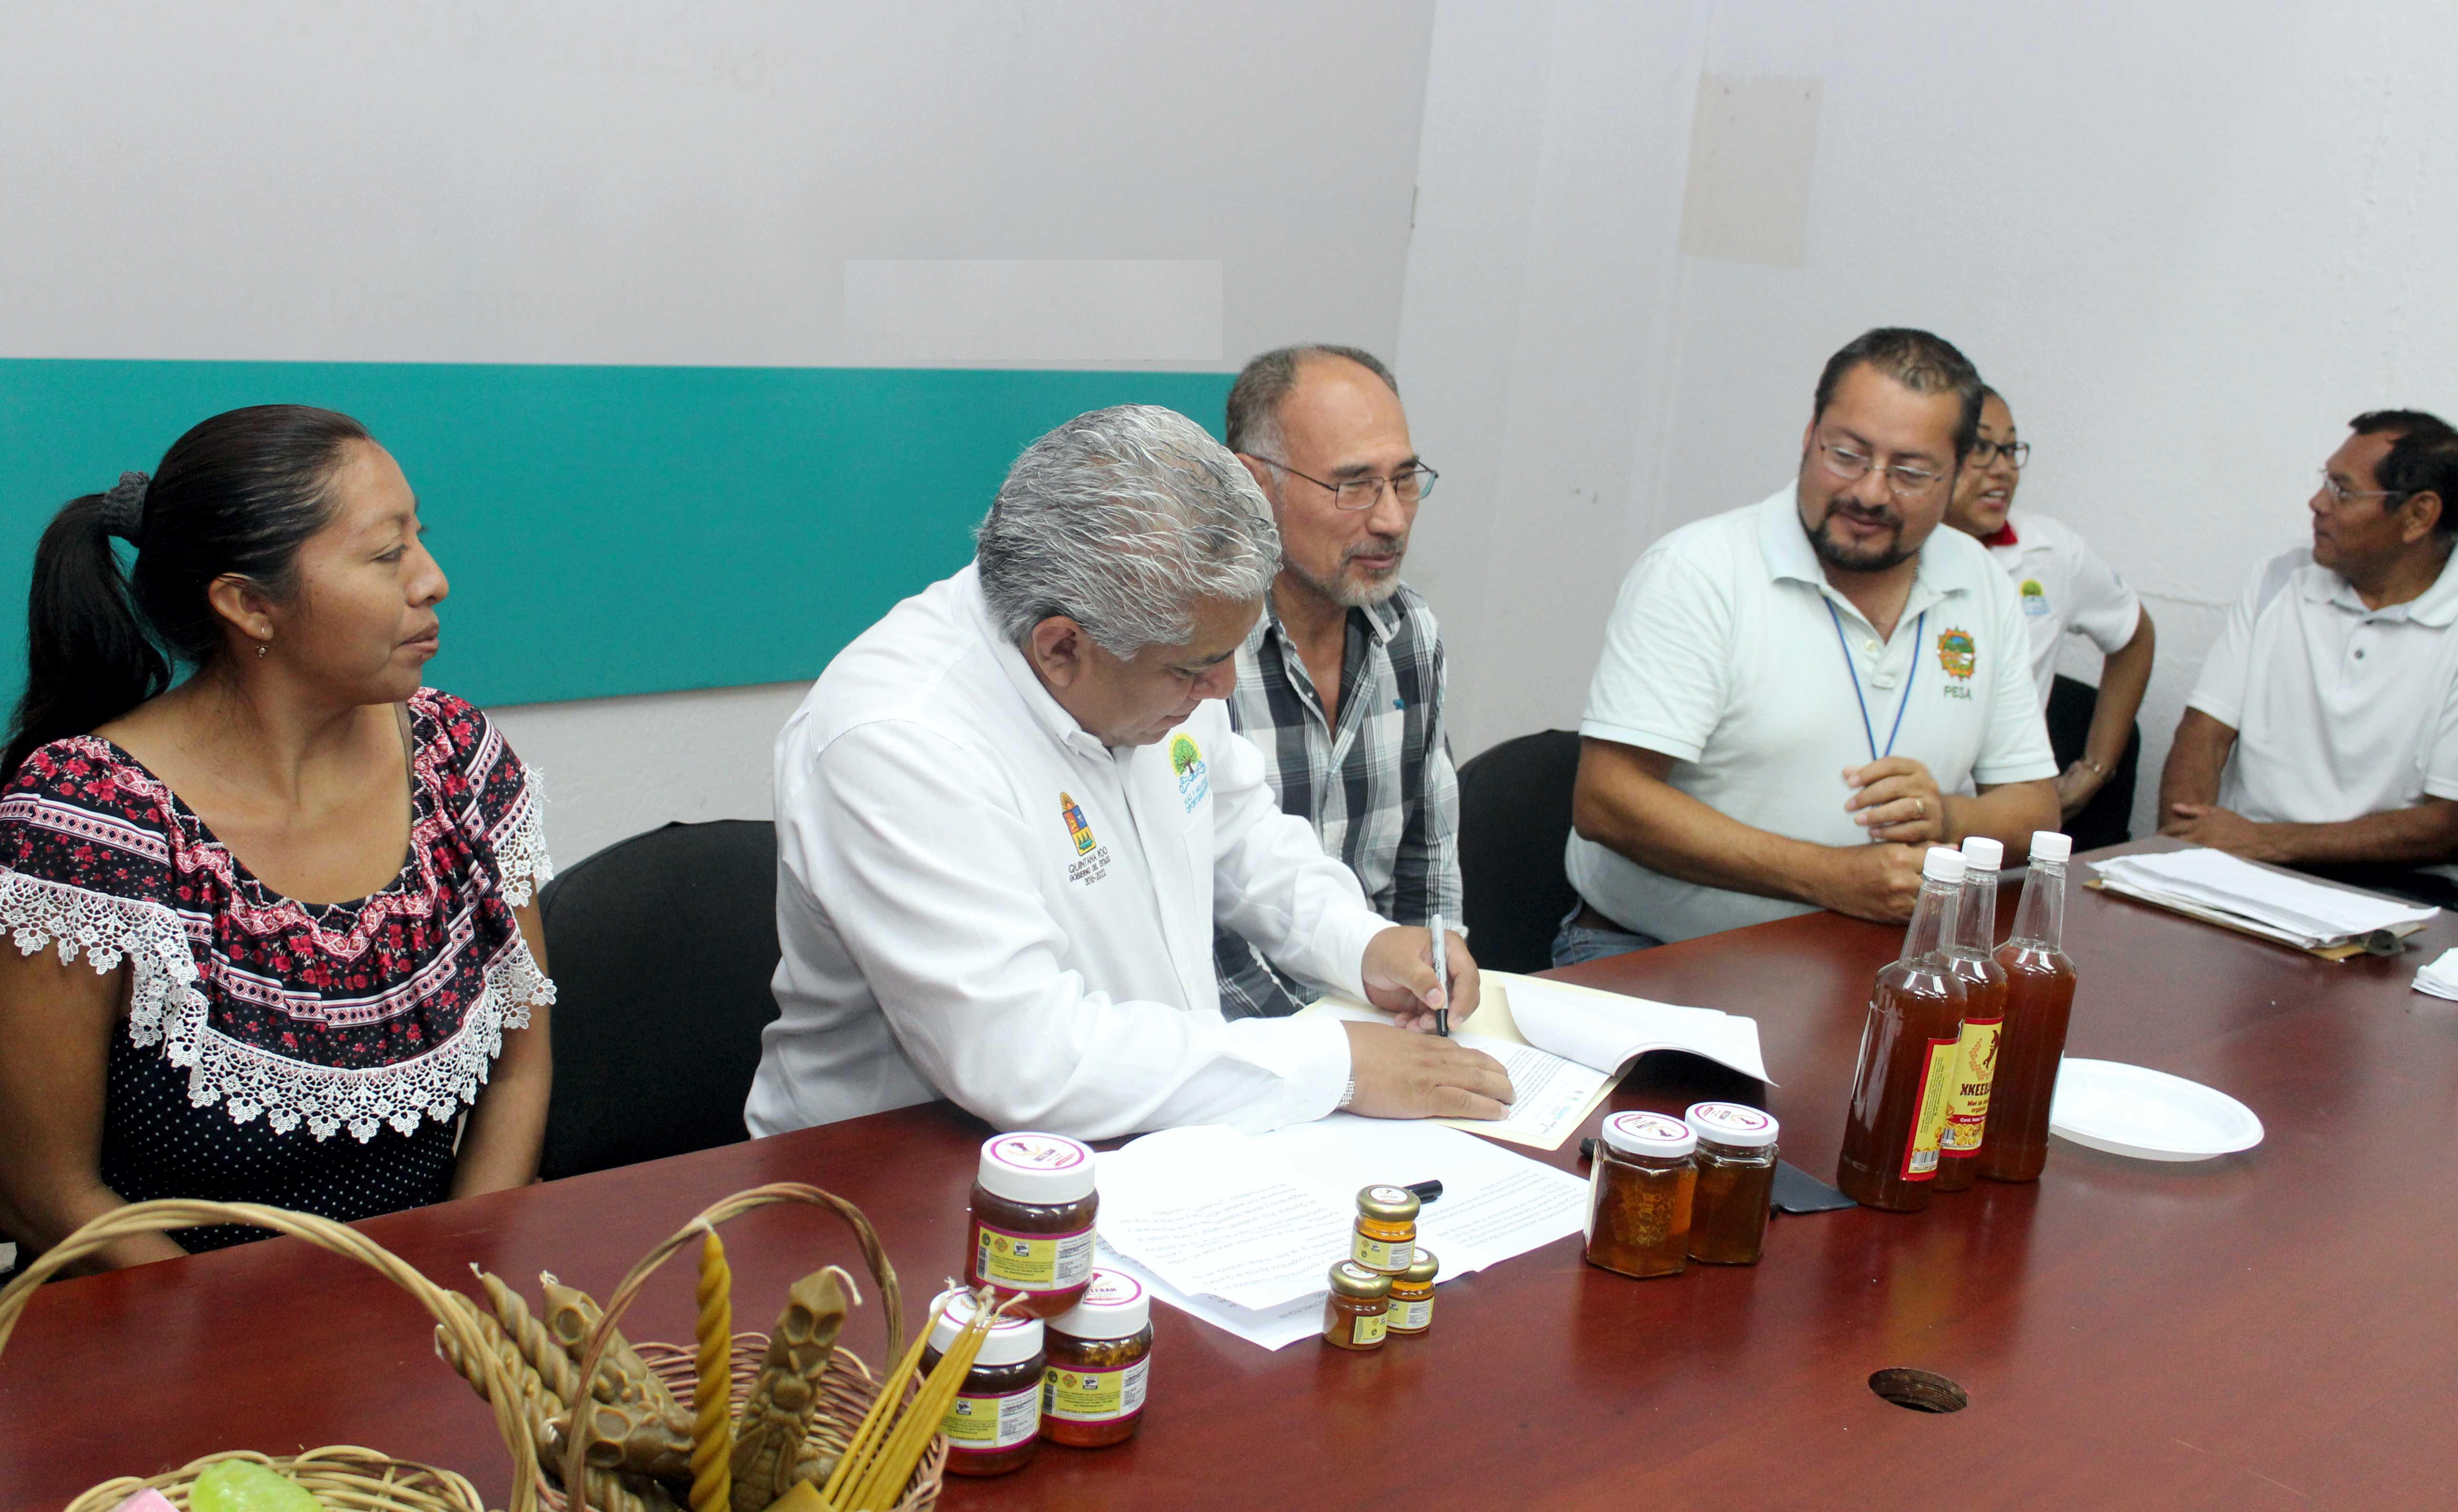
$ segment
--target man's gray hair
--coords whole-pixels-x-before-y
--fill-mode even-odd
[[[1230,451],[1278,460],[1286,456],[1280,419],[1280,406],[1296,385],[1301,365],[1312,358],[1341,358],[1363,366],[1384,382],[1396,396],[1399,391],[1394,376],[1381,361],[1361,348],[1326,343],[1302,343],[1267,351],[1247,362],[1235,381],[1226,404],[1225,434]]]
[[[1267,590],[1280,566],[1281,543],[1266,501],[1243,465],[1189,418],[1158,405],[1122,405],[1084,414],[1039,438],[1013,464],[976,536],[979,578],[992,619],[1010,640],[1022,647],[1041,621],[1059,614],[1072,618],[1104,650],[1124,658],[1151,645],[1184,643],[1194,632],[1194,606],[1199,599],[1256,601]]]

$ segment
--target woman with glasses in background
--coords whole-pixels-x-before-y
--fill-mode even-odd
[[[2031,662],[2060,771],[2056,785],[2065,827],[2081,850],[2129,839],[2140,739],[2135,719],[2153,671],[2155,625],[2133,589],[2071,528],[2057,520],[2026,510],[2018,523],[2009,516],[2031,447],[2020,440],[2004,396],[1985,388],[1978,434],[1958,476],[1946,522],[1980,540],[2015,585],[2031,642]],[[2055,673],[2061,648],[2069,634],[2085,638],[2105,657],[2098,687]]]

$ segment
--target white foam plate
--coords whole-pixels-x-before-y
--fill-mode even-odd
[[[2115,1154],[2163,1161],[2197,1161],[2253,1148],[2264,1137],[2260,1120],[2240,1102],[2211,1087],[2163,1072],[2121,1063],[2070,1057],[2063,1059],[2051,1110],[2051,1132],[2081,1145]]]

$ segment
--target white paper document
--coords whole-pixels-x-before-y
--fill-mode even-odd
[[[1771,1083],[1762,1059],[1755,1020],[1712,1009],[1679,1006],[1534,978],[1511,977],[1507,985],[1512,1015],[1521,1035],[1532,1045],[1586,1066],[1609,1072],[1618,1071],[1640,1055],[1656,1050],[1683,1050],[1713,1060],[1761,1081]]]
[[[2458,948],[2447,949],[2432,962],[2418,968],[2412,986],[2414,990],[2444,999],[2458,1000]]]
[[[1192,1296],[1169,1285],[1150,1270],[1132,1261],[1104,1243],[1096,1246],[1097,1265],[1131,1275],[1159,1300],[1204,1322],[1271,1351],[1322,1334],[1324,1295],[1318,1294],[1268,1310],[1248,1310],[1213,1297]]]
[[[1454,1043],[1489,1053],[1503,1064],[1518,1097],[1503,1120],[1447,1119],[1436,1122],[1493,1138],[1548,1150],[1559,1149],[1582,1125],[1634,1059],[1652,1050],[1677,1049],[1697,1053],[1767,1082],[1754,1020],[1711,1009],[1685,1007],[1510,973],[1482,971],[1480,1004],[1468,1027],[1453,1034]],[[1388,1023],[1388,1015],[1351,1001],[1328,996],[1306,1010],[1352,1021]]]
[[[1419,1213],[1419,1240],[1440,1257],[1443,1278],[1463,1275],[1580,1230],[1588,1185],[1576,1176],[1432,1123],[1335,1116],[1250,1137],[1219,1125],[1145,1135],[1099,1158],[1101,1242],[1155,1282],[1164,1300],[1274,1349],[1315,1328],[1329,1267],[1348,1254],[1356,1191],[1366,1185],[1442,1181],[1444,1193]]]
[[[2408,934],[2437,915],[2438,909],[2347,889],[2264,867],[2215,849],[2196,847],[2178,851],[2119,857],[2090,862],[2107,889],[2312,950],[2343,943],[2379,931]]]

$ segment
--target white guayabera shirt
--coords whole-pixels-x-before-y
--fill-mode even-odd
[[[1001,1129],[1033,1128],[1090,1139],[1215,1121],[1256,1130],[1323,1116],[1337,1105],[1350,1069],[1344,1030],[1331,1020],[1225,1020],[1219,1010],[1212,949],[1215,921],[1236,929],[1297,977],[1358,996],[1364,947],[1389,922],[1370,911],[1352,873],[1322,851],[1309,825],[1278,810],[1255,748],[1232,732],[1223,705],[1211,700],[1157,745],[1113,751],[1079,727],[991,624],[973,567],[902,603],[836,657],[779,737],[776,754],[781,963],[772,985],[782,1013],[768,1028],[745,1119],[756,1136],[947,1096]]]

